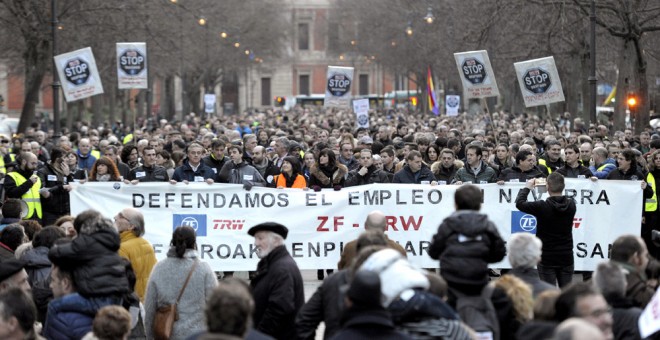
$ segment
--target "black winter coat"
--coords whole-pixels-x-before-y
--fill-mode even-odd
[[[397,172],[394,176],[392,183],[418,184],[421,184],[422,181],[436,181],[435,176],[428,166],[423,163],[419,172],[415,174],[410,169],[409,165],[404,166],[404,168]]]
[[[120,246],[120,238],[116,231],[103,229],[90,234],[79,234],[72,242],[53,246],[49,252],[49,258],[51,262],[68,270],[72,270],[78,293],[85,297],[108,296],[122,296],[129,291],[129,286],[125,266],[117,252]]]
[[[536,217],[536,236],[543,242],[541,260],[541,264],[548,266],[568,266],[573,265],[574,261],[573,252],[573,221],[576,211],[576,204],[573,198],[569,198],[565,196],[552,196],[544,200],[532,202],[527,202],[527,198],[530,192],[529,188],[522,188],[516,199],[516,208],[521,211]]]
[[[62,216],[70,214],[70,207],[69,192],[64,189],[63,187],[73,182],[73,177],[72,173],[67,176],[59,176],[50,164],[45,164],[45,166],[39,169],[38,177],[40,177],[42,184],[42,188],[49,188],[51,196],[48,198],[41,197],[42,211],[57,216]],[[50,225],[46,223],[43,225]]]
[[[534,167],[532,169],[523,172],[521,169],[516,166],[505,169],[501,171],[498,181],[503,181],[508,182],[517,180],[517,182],[525,182],[528,180],[533,178],[546,177],[538,168]]]
[[[342,340],[346,339],[357,340],[361,339],[370,340],[376,339],[383,340],[400,340],[413,339],[408,336],[395,330],[394,325],[388,312],[382,309],[374,310],[352,308],[345,311],[342,321],[342,329],[331,338],[333,340]]]
[[[165,182],[169,181],[169,177],[165,168],[161,166],[155,165],[151,167],[147,167],[143,165],[131,170],[130,171],[127,179],[131,181],[133,180],[137,180],[140,182]]]
[[[341,287],[348,284],[348,270],[344,269],[337,272],[327,277],[301,309],[296,318],[296,339],[307,340],[315,339],[316,333],[316,329],[321,322],[325,323],[324,339],[328,339],[340,330],[341,315],[343,310],[344,293],[340,289]]]
[[[584,176],[585,178],[589,178],[593,176],[593,173],[586,167],[580,164],[579,163],[577,168],[572,168],[566,164],[566,165],[563,166],[556,170],[556,172],[561,174],[562,175],[567,178],[578,178],[578,176]]]
[[[385,171],[378,170],[380,169],[373,165],[368,168],[368,172],[364,176],[360,175],[358,171],[362,168],[361,167],[348,173],[348,177],[345,182],[345,187],[364,185],[376,183],[390,183],[389,177]]]
[[[488,219],[487,215],[469,210],[459,210],[446,218],[438,228],[438,232],[433,237],[432,242],[428,250],[429,257],[441,260],[441,276],[449,282],[476,286],[488,284],[489,276],[488,264],[501,261],[506,253],[505,244],[498,231],[496,226]]]
[[[250,282],[255,303],[254,318],[254,328],[277,339],[295,339],[295,318],[304,303],[304,290],[302,276],[295,262],[284,246],[279,246],[274,249],[264,258],[259,261],[255,278]]]

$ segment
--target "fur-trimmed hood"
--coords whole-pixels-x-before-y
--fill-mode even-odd
[[[317,163],[314,163],[310,169],[310,175],[316,177],[317,180],[325,185],[330,185],[330,178],[322,171]],[[333,172],[332,179],[332,184],[337,184],[341,183],[342,179],[346,176],[348,172],[348,168],[344,165],[338,162],[336,163],[337,169]]]

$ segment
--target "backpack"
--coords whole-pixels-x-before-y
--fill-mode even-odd
[[[458,296],[456,303],[456,309],[462,321],[464,322],[474,330],[479,340],[499,340],[500,336],[500,329],[496,311],[491,301],[491,297],[493,289],[490,285],[486,285],[482,290],[481,295],[471,296],[464,295]]]

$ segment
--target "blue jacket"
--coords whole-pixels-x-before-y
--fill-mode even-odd
[[[612,158],[607,158],[604,163],[598,166],[599,167],[591,166],[590,165],[589,169],[593,174],[593,175],[599,179],[605,179],[609,176],[608,175],[612,170],[617,169],[616,161]]]
[[[92,168],[97,159],[92,155],[91,150],[87,155],[83,156],[79,150],[77,151],[78,161],[78,168],[81,169],[87,169],[87,171],[91,171]]]
[[[215,180],[216,175],[212,168],[204,164],[204,162],[200,162],[196,172],[195,170],[194,172],[187,159],[186,159],[183,164],[175,169],[172,179],[179,182],[186,180],[190,182],[194,182],[196,177],[201,177],[205,180],[210,178]]]
[[[92,328],[92,322],[98,310],[103,307],[110,304],[110,299],[88,299],[83,297],[77,293],[73,293],[51,301],[48,307],[48,311],[46,320],[43,330],[43,336],[47,339],[65,340],[67,339],[78,340],[84,337]]]

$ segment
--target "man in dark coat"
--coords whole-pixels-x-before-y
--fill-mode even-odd
[[[390,183],[389,178],[386,172],[377,168],[373,163],[372,153],[371,149],[363,149],[360,153],[360,157],[359,161],[360,165],[357,169],[353,170],[348,173],[348,177],[345,182],[346,187],[363,185],[377,183]]]
[[[415,150],[411,150],[406,158],[407,164],[399,171],[395,174],[392,183],[416,184],[420,184],[423,182],[436,183],[435,176],[428,166],[423,163],[421,153]]]
[[[302,276],[295,262],[285,247],[284,242],[289,230],[283,225],[272,222],[268,222],[254,226],[248,230],[248,234],[254,237],[258,255],[260,259],[255,276],[251,283],[255,304],[255,308],[253,321],[255,329],[278,339],[293,339],[295,335],[295,319],[298,312],[304,303],[304,292]]]
[[[169,177],[165,168],[156,164],[156,152],[155,148],[148,146],[143,151],[143,164],[129,171],[128,178],[125,179],[125,183],[136,184],[140,182],[168,182]]]
[[[549,197],[545,200],[529,202],[527,200],[530,191],[536,184],[536,179],[532,179],[526,182],[525,188],[521,189],[516,199],[516,208],[522,212],[535,216],[536,220],[536,235],[543,243],[541,260],[537,267],[541,279],[553,285],[558,284],[560,289],[571,282],[574,269],[573,244],[573,221],[576,211],[575,200],[563,195],[565,185],[563,176],[556,171],[548,176],[546,186]]]
[[[612,308],[612,329],[615,339],[642,339],[639,332],[638,321],[643,309],[634,306],[632,301],[625,297],[626,285],[626,277],[623,268],[613,261],[600,262],[593,276],[593,281],[607,302]]]
[[[183,182],[187,184],[190,182],[205,182],[212,185],[216,176],[211,168],[201,162],[202,156],[204,149],[202,145],[196,142],[192,142],[187,149],[187,157],[183,164],[175,169],[175,171],[170,181],[171,184],[175,184],[178,182]]]
[[[532,178],[546,177],[536,166],[536,160],[534,155],[531,151],[523,150],[517,153],[515,158],[516,162],[516,166],[504,169],[500,174],[497,184],[504,184],[504,182],[524,182]]]

